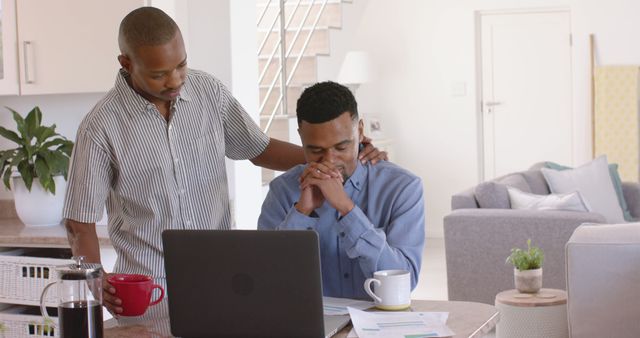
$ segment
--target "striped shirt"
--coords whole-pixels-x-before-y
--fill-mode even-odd
[[[154,105],[135,92],[127,83],[127,73],[121,69],[117,77],[115,87],[92,109],[79,126],[75,148],[73,153],[63,216],[79,222],[94,223],[100,219],[106,202],[109,235],[118,256],[114,269],[116,273],[139,273],[161,278],[165,277],[161,233],[164,229],[230,229],[232,225],[229,203],[225,156],[235,160],[254,158],[263,152],[269,140],[220,81],[204,72],[189,70],[179,97],[172,102],[170,119],[168,123]]]

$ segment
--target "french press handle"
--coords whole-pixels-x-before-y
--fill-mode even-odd
[[[55,323],[51,318],[48,313],[45,304],[46,294],[49,288],[54,285],[58,283],[56,282],[52,282],[47,285],[43,290],[40,299],[40,306],[42,317],[43,315],[45,325],[50,325],[56,329],[57,329],[57,325]]]

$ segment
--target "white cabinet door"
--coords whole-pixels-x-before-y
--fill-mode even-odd
[[[19,94],[18,77],[17,46],[16,35],[15,4],[15,0],[0,0],[0,89],[0,95],[15,95]]]
[[[17,26],[20,69],[20,94],[46,94],[69,93],[104,92],[113,86],[118,68],[117,56],[119,52],[117,41],[119,24],[123,17],[133,9],[145,5],[145,0],[88,1],[84,0],[60,0],[52,1],[30,0],[18,0],[17,4],[18,22]]]

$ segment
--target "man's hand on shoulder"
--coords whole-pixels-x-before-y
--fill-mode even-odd
[[[358,160],[363,164],[370,160],[373,165],[382,160],[388,161],[388,155],[386,151],[381,151],[377,148],[371,143],[371,139],[365,136],[364,136],[361,144],[365,147],[359,152],[358,156]]]

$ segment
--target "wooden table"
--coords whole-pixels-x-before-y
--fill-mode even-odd
[[[423,312],[449,312],[447,324],[450,329],[455,332],[454,338],[482,337],[496,326],[499,318],[499,314],[496,308],[490,305],[470,302],[413,300],[411,310]],[[154,337],[171,337],[166,301],[157,306],[150,308],[144,316],[136,318],[122,318],[117,321],[112,319],[105,322],[105,338],[111,338],[132,337],[141,338]],[[333,337],[344,338],[351,329],[351,324]]]

